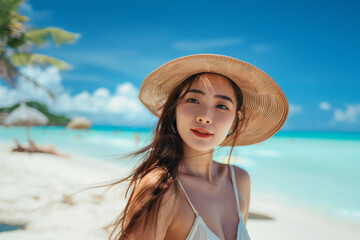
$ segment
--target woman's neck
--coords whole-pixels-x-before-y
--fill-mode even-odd
[[[181,168],[179,169],[181,173],[187,173],[193,175],[195,175],[193,173],[206,179],[211,183],[213,179],[216,169],[214,171],[213,160],[213,153],[214,149],[212,149],[208,151],[204,151],[204,152],[196,150],[184,144],[183,157],[182,161],[180,164]],[[184,165],[186,166],[181,166]]]

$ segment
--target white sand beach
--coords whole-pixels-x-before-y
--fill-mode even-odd
[[[13,231],[0,232],[0,239],[4,240],[51,239],[56,240],[75,239],[80,240],[107,239],[109,232],[104,227],[113,220],[120,212],[124,204],[123,198],[124,188],[116,187],[104,193],[105,188],[93,189],[77,192],[95,184],[112,180],[125,176],[127,169],[113,164],[100,162],[90,158],[71,154],[72,156],[68,158],[38,153],[12,153],[10,145],[1,144],[0,151],[0,224],[25,224],[25,229]],[[294,240],[301,239],[354,240],[360,238],[360,228],[354,224],[346,223],[336,219],[325,218],[319,214],[303,208],[302,209],[274,202],[271,197],[261,196],[252,196],[250,208],[250,216],[247,222],[247,226],[249,234],[253,240]],[[250,218],[256,214],[262,214],[275,218],[272,220]]]

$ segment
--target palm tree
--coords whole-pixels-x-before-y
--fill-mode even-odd
[[[30,31],[25,24],[29,19],[19,13],[19,8],[24,0],[0,0],[0,78],[6,82],[12,87],[15,87],[16,78],[20,75],[35,85],[44,88],[54,100],[55,95],[47,88],[39,83],[35,80],[21,72],[18,68],[25,65],[39,65],[45,67],[49,65],[54,66],[61,70],[69,69],[70,65],[63,61],[46,55],[34,53],[32,50],[34,46],[39,47],[49,40],[53,40],[58,47],[61,44],[75,42],[79,35],[57,28],[31,29]]]

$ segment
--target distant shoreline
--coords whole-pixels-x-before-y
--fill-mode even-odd
[[[311,137],[314,135],[319,135],[330,136],[335,134],[336,135],[345,135],[358,136],[360,141],[360,130],[358,131],[342,130],[336,130],[338,131],[333,130],[327,131],[329,130],[280,130],[279,132],[274,135],[274,137],[307,137]],[[114,131],[119,130],[128,131],[151,132],[154,130],[155,126],[153,127],[149,127],[127,126],[105,125],[98,125],[94,124],[89,130]],[[32,126],[32,128],[39,128],[58,127],[62,128],[62,127],[66,128],[66,125],[46,125],[44,126]],[[6,126],[0,124],[0,127],[8,128]]]

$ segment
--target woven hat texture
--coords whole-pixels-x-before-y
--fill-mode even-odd
[[[272,78],[260,69],[246,62],[227,56],[211,54],[197,54],[178,58],[167,63],[161,66],[145,78],[142,84],[139,94],[139,99],[151,113],[158,117],[160,116],[162,107],[171,91],[189,77],[194,74],[204,72],[219,73],[229,78],[238,85],[243,94],[243,102],[245,110],[245,115],[247,123],[246,128],[241,130],[241,134],[236,139],[235,146],[248,145],[264,141],[278,132],[284,124],[287,118],[289,110],[289,105],[286,96],[280,88]],[[231,133],[224,141],[221,145],[226,146],[231,146],[234,137]]]

